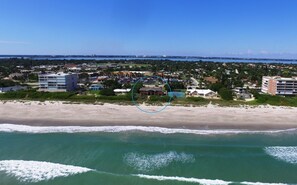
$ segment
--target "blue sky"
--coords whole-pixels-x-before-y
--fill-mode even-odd
[[[293,0],[0,0],[0,54],[99,54],[156,55],[180,55],[213,56],[252,57],[297,58],[297,1]]]

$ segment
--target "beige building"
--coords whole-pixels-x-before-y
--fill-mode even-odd
[[[297,77],[287,78],[276,76],[263,76],[262,79],[262,87],[261,91],[264,93],[270,94],[273,95],[297,95]]]

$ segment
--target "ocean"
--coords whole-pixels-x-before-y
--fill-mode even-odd
[[[250,185],[297,184],[297,129],[266,131],[228,130],[204,130],[170,129],[155,127],[116,126],[96,127],[42,127],[20,126],[8,124],[0,124],[0,185],[25,185],[29,184],[40,185],[165,185],[189,185],[193,184],[210,185],[243,184]]]

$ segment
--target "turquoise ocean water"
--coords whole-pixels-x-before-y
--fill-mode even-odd
[[[189,133],[185,130],[177,132],[170,130],[159,132],[157,127],[147,132],[145,126],[140,129],[112,127],[98,130],[89,128],[73,127],[66,129],[34,129],[34,127],[24,127],[20,129],[14,125],[0,125],[0,185],[23,185],[27,184],[46,185],[145,185],[153,184],[161,185],[203,184],[207,185],[226,184],[249,184],[253,185],[270,184],[297,184],[297,130],[293,130],[258,132],[242,132],[234,130],[224,131],[198,131]]]

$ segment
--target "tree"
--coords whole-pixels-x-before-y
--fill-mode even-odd
[[[219,92],[220,89],[224,87],[225,86],[221,83],[215,83],[211,85],[210,88],[212,90],[216,92]]]
[[[0,80],[0,87],[8,87],[17,85],[19,84],[10,80]]]
[[[243,87],[244,83],[240,80],[234,80],[234,86],[237,87]]]
[[[172,87],[167,84],[165,84],[164,87],[167,92],[169,92],[173,90]]]
[[[252,93],[255,98],[258,99],[259,95],[260,95],[258,91],[254,89],[249,90],[250,92],[251,93]]]
[[[88,73],[81,73],[80,75],[79,73],[79,78],[82,79],[88,79],[89,77]]]
[[[113,89],[121,88],[122,87],[120,83],[116,80],[110,79],[111,80],[107,80],[103,82],[103,85],[105,88],[115,90]]]
[[[140,88],[144,87],[143,86],[143,83],[142,82],[138,82],[132,87],[134,87],[133,92],[135,93],[139,93]]]
[[[183,83],[181,82],[176,82],[178,81],[174,82],[171,82],[169,83],[171,90],[180,89],[185,89],[185,87]]]
[[[32,73],[28,75],[28,80],[33,82],[37,82],[38,80],[38,76],[39,75],[35,74]]]
[[[129,89],[127,88],[132,88],[132,85],[130,83],[125,83],[123,86],[123,88]]]
[[[224,87],[219,90],[219,94],[223,100],[228,100],[226,101],[233,100],[233,95],[232,91]]]

